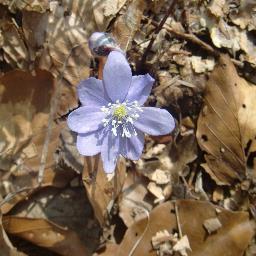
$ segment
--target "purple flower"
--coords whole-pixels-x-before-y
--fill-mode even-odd
[[[151,107],[142,107],[150,93],[154,80],[149,74],[136,76],[133,76],[129,65],[124,55],[117,51],[113,51],[109,55],[103,71],[103,81],[92,77],[82,81],[78,87],[78,95],[82,106],[70,113],[67,122],[70,129],[78,133],[77,140],[77,148],[81,155],[90,156],[100,153],[103,161],[103,165],[105,172],[109,173],[114,171],[119,154],[131,160],[138,160],[142,153],[144,145],[144,133],[152,135],[162,135],[170,133],[175,127],[174,119],[168,111],[162,109]]]

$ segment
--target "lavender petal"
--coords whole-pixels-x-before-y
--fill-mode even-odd
[[[164,135],[170,133],[175,127],[175,123],[174,119],[171,114],[167,111],[166,110],[152,107],[142,107],[143,112],[140,113],[140,117],[134,122],[134,126],[138,129],[150,135],[158,136],[159,135]]]
[[[126,98],[129,102],[138,101],[139,105],[143,105],[146,101],[151,91],[153,84],[155,80],[148,74],[144,75],[134,76],[132,78],[132,82]]]
[[[114,172],[116,166],[117,160],[119,153],[119,136],[114,136],[112,132],[110,130],[105,136],[103,140],[103,142],[101,150],[101,157],[103,162],[103,166],[104,170],[106,173],[110,173]]]
[[[71,112],[68,117],[67,122],[68,125],[71,130],[80,133],[88,133],[99,130],[103,125],[102,121],[106,115],[106,114],[101,111],[99,107],[91,106],[83,106]]]
[[[78,92],[78,96],[80,101],[83,105],[102,106],[106,105],[109,103],[108,102],[104,97],[104,91],[103,82],[100,80],[93,77],[87,79],[82,81],[78,86],[77,90]]]
[[[117,51],[112,51],[109,55],[103,71],[103,80],[104,86],[108,95],[112,101],[112,102],[116,102],[118,100],[122,103],[125,99],[132,81],[132,76],[131,69],[125,57],[122,53]]]
[[[78,134],[77,139],[77,148],[80,154],[86,156],[92,156],[98,154],[101,150],[102,143],[101,134],[102,130],[97,131],[99,132],[95,132],[84,134]]]
[[[120,143],[121,153],[124,157],[129,159],[132,160],[138,160],[140,157],[142,153],[144,146],[144,133],[138,130],[137,131],[137,136],[133,135],[132,137],[128,138],[126,137],[121,139]]]

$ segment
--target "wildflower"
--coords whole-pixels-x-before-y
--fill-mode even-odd
[[[114,171],[119,154],[131,160],[138,160],[142,153],[144,145],[144,133],[152,135],[162,135],[170,133],[174,128],[175,124],[173,118],[169,112],[158,108],[142,106],[149,96],[154,80],[149,74],[136,76],[132,76],[130,67],[125,57],[121,52],[113,51],[109,55],[103,71],[103,81],[92,77],[82,81],[78,87],[78,95],[82,106],[70,113],[68,117],[68,125],[70,129],[78,133],[77,140],[77,148],[81,155],[90,156],[100,153],[102,159],[105,172],[110,173]]]

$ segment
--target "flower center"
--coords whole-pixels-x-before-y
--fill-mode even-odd
[[[137,136],[137,133],[133,124],[139,117],[139,112],[142,112],[142,108],[139,106],[137,101],[131,102],[126,101],[126,102],[121,103],[117,100],[116,103],[110,103],[106,106],[104,106],[100,109],[106,114],[106,117],[102,120],[104,127],[105,127],[109,126],[114,136],[117,136],[117,134],[121,134],[122,137],[126,137]]]
[[[122,103],[120,106],[116,107],[116,109],[114,111],[113,116],[117,118],[119,120],[123,119],[127,114],[127,112],[126,108]]]

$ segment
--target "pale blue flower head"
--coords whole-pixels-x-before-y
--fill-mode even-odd
[[[105,172],[110,173],[114,171],[118,157],[121,155],[132,160],[138,160],[142,153],[144,145],[144,133],[151,135],[164,135],[169,133],[174,129],[175,125],[174,119],[168,111],[153,107],[142,107],[149,96],[154,80],[149,74],[137,76],[132,76],[131,69],[125,57],[121,52],[113,51],[109,55],[103,71],[103,80],[99,80],[95,78],[91,77],[81,82],[78,88],[78,95],[82,106],[70,113],[67,120],[69,128],[78,133],[77,140],[77,147],[80,154],[87,156],[92,156],[100,153],[102,159]]]

